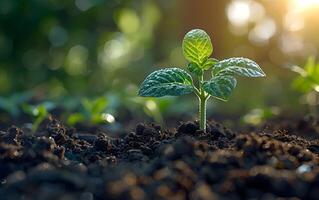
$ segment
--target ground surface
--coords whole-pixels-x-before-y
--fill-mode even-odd
[[[104,199],[237,199],[274,199],[278,197],[294,197],[301,199],[318,199],[319,189],[319,136],[316,128],[318,123],[313,119],[307,119],[296,122],[288,122],[277,126],[273,124],[266,125],[259,130],[254,129],[240,133],[232,131],[215,122],[209,122],[207,134],[198,130],[198,124],[194,122],[183,123],[178,128],[171,130],[162,130],[160,126],[139,124],[134,131],[121,138],[111,138],[108,133],[101,132],[97,135],[82,133],[71,128],[66,127],[56,120],[51,120],[39,131],[35,135],[14,126],[5,132],[0,132],[0,199],[48,200],[65,199],[83,200]]]

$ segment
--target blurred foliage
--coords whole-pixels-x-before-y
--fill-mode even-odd
[[[31,128],[32,132],[36,132],[40,125],[48,116],[50,111],[54,109],[56,106],[56,104],[52,102],[44,102],[35,106],[27,104],[26,103],[22,104],[22,108],[24,112],[32,117],[33,119],[32,127]]]
[[[248,113],[242,117],[242,122],[246,124],[257,125],[258,125],[265,121],[273,118],[279,115],[280,113],[280,108],[276,107],[265,107],[263,108],[256,108],[252,110]]]
[[[14,93],[14,94],[8,97],[0,97],[0,109],[8,113],[13,117],[17,117],[21,114],[21,110],[19,106],[21,105],[30,98],[30,94],[28,93]]]
[[[1,0],[0,5],[0,80],[0,93],[7,94],[18,91],[33,90],[38,96],[55,97],[68,94],[98,94],[111,88],[119,82],[119,74],[123,72],[123,67],[129,64],[137,70],[139,66],[152,65],[149,61],[142,58],[147,52],[152,40],[154,28],[158,21],[160,16],[157,6],[151,1],[143,1],[137,2],[121,0],[114,1],[106,0],[78,0],[72,1],[50,0],[37,0],[23,1]],[[125,85],[131,82],[135,77],[127,76],[125,80],[121,80],[121,84]],[[129,74],[131,70],[127,70],[124,76]]]
[[[310,57],[304,67],[305,68],[303,68],[296,66],[295,66],[291,69],[299,74],[299,76],[294,80],[293,84],[294,88],[301,92],[306,93],[313,91],[319,92],[319,63],[316,63],[316,61],[314,57]]]
[[[36,107],[44,101],[56,102],[58,108],[64,109],[64,120],[73,113],[79,113],[72,121],[83,120],[91,121],[83,106],[83,99],[87,98],[92,101],[104,96],[108,102],[105,113],[114,116],[115,120],[140,119],[154,119],[159,122],[164,121],[167,116],[176,116],[180,119],[193,117],[198,107],[191,96],[188,101],[179,102],[179,98],[148,99],[142,100],[136,97],[137,86],[147,74],[160,66],[172,67],[167,63],[175,63],[179,66],[187,68],[180,47],[183,35],[192,28],[202,28],[211,35],[216,50],[214,54],[219,59],[242,56],[256,60],[267,73],[267,79],[246,81],[238,87],[229,103],[212,102],[208,104],[208,115],[224,114],[230,116],[244,115],[255,108],[260,108],[278,106],[289,110],[300,111],[298,94],[289,87],[294,76],[285,67],[293,65],[301,65],[309,55],[318,56],[319,38],[318,39],[319,26],[318,3],[307,4],[302,0],[267,1],[263,0],[236,0],[216,1],[204,0],[196,3],[190,0],[174,0],[170,1],[160,0],[74,0],[70,1],[54,0],[0,0],[0,110],[1,120],[7,112],[14,118],[21,114],[25,114],[21,104],[28,104]],[[252,90],[260,92],[251,94]]]
[[[108,105],[108,101],[105,97],[101,97],[96,99],[91,100],[87,98],[82,99],[81,103],[81,107],[80,111],[82,112],[77,112],[73,113],[68,117],[67,122],[70,125],[74,125],[81,122],[88,122],[92,124],[109,123],[110,123],[114,122],[114,118],[111,114],[105,113]]]
[[[313,57],[309,57],[304,67],[303,68],[298,66],[293,66],[292,69],[294,72],[298,73],[298,75],[294,80],[292,83],[293,88],[302,93],[303,95],[301,99],[301,102],[308,105],[310,109],[310,112],[314,114],[318,114],[318,108],[316,108],[319,103],[319,63],[317,63],[315,58]]]

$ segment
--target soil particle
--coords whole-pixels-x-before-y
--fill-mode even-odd
[[[110,139],[106,137],[104,138],[105,137],[101,137],[97,138],[94,142],[94,146],[97,151],[104,151],[106,152],[111,150],[112,149],[112,145]]]
[[[166,130],[155,124],[138,124],[134,132],[129,133],[123,137],[114,138],[105,132],[91,133],[66,127],[56,119],[51,119],[46,122],[43,130],[35,134],[25,133],[17,127],[13,127],[6,131],[0,132],[0,193],[1,199],[51,200],[56,199],[83,199],[87,200],[98,199],[237,199],[273,199],[284,198],[307,199],[317,199],[319,188],[319,145],[318,141],[299,136],[283,129],[251,132],[235,133],[217,122],[209,121],[206,132],[200,132],[198,122],[189,122],[183,123],[175,130]],[[297,130],[302,129],[309,126],[309,122],[302,122]]]
[[[12,127],[8,129],[6,133],[5,132],[1,132],[0,135],[0,141],[1,141],[7,144],[20,145],[20,138],[22,134],[22,131],[18,128],[14,126],[12,126]]]

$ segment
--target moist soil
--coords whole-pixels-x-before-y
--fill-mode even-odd
[[[83,132],[65,126],[59,121],[55,119],[50,119],[35,133],[14,126],[5,131],[0,132],[0,199],[5,200],[19,199],[28,200],[55,200],[59,199],[68,200],[119,199],[208,199],[276,199],[280,198],[308,199],[318,199],[319,191],[319,145],[317,127],[317,121],[313,119],[305,119],[294,122],[278,124],[271,122],[259,128],[252,128],[245,131],[235,132],[214,121],[208,122],[206,134],[199,130],[198,122],[186,122],[173,129],[165,130],[154,124],[137,124],[135,130],[122,137],[110,137],[111,133],[101,132],[96,134]]]

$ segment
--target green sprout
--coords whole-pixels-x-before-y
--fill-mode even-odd
[[[205,31],[198,29],[193,29],[184,36],[182,47],[184,56],[189,62],[187,69],[197,78],[198,82],[197,86],[195,86],[191,75],[184,70],[179,68],[167,68],[156,71],[147,76],[147,77],[141,85],[139,92],[139,96],[149,97],[178,96],[193,93],[195,93],[199,101],[199,107],[200,129],[206,132],[206,106],[207,100],[211,97],[224,101],[227,101],[233,90],[235,89],[237,82],[234,75],[238,75],[248,77],[262,77],[266,76],[257,63],[246,58],[231,58],[219,61],[213,58],[209,58],[213,52],[213,48],[210,37]],[[209,70],[211,71],[211,78],[207,81],[204,80],[204,72]]]
[[[23,103],[29,100],[31,96],[32,95],[28,92],[25,92],[21,93],[16,93],[8,97],[0,97],[0,110],[2,110],[8,113],[11,117],[16,118],[20,115],[21,115],[21,105],[23,105]]]
[[[70,125],[74,125],[81,122],[88,122],[92,124],[101,124],[107,122],[107,123],[111,123],[114,121],[114,117],[110,114],[105,112],[109,104],[108,100],[104,97],[101,97],[99,98],[91,99],[85,98],[81,100],[81,105],[82,109],[81,112],[78,112],[74,113],[68,117],[67,122]]]
[[[22,105],[22,110],[23,108],[24,112],[28,114],[34,118],[34,122],[33,120],[31,131],[34,133],[36,132],[41,124],[49,115],[49,111],[52,110],[56,107],[56,104],[55,104],[51,102],[44,102],[38,105],[32,105],[26,104],[26,103]]]
[[[309,57],[304,67],[304,68],[299,67],[297,66],[293,66],[292,70],[300,75],[294,80],[293,85],[295,88],[301,92],[305,93],[309,93],[313,91],[318,92],[319,92],[319,63],[316,63],[316,61],[314,57]]]
[[[308,106],[309,106],[310,110],[313,114],[317,115],[318,113],[317,109],[313,109],[317,106],[318,102],[317,101],[319,94],[319,63],[317,63],[315,57],[309,57],[304,67],[302,68],[298,66],[293,66],[291,70],[299,74],[294,80],[292,84],[295,89],[302,93],[306,97]]]

